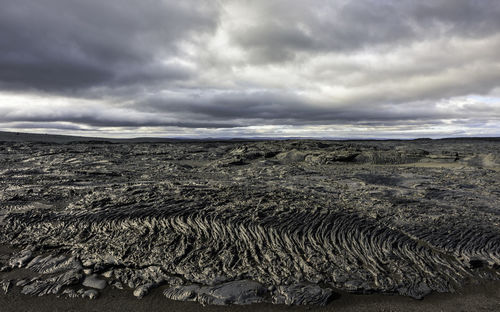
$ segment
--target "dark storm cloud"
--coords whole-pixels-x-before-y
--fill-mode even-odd
[[[447,1],[443,0],[431,1],[383,1],[375,0],[341,1],[311,0],[304,6],[291,6],[289,0],[269,1],[266,5],[257,4],[259,15],[265,16],[264,22],[244,24],[240,27],[235,27],[231,32],[233,42],[251,50],[255,61],[271,62],[288,60],[300,52],[310,52],[321,53],[327,51],[338,51],[347,52],[368,47],[389,45],[408,44],[415,40],[425,40],[431,38],[447,36],[460,36],[481,37],[496,33],[500,27],[500,6],[496,0],[474,1],[467,0]]]
[[[139,2],[133,1],[102,1],[50,0],[40,1],[21,0],[17,1],[2,1],[0,15],[0,86],[5,89],[34,89],[52,92],[62,92],[95,86],[109,85],[121,85],[187,79],[193,74],[180,64],[161,64],[162,57],[175,57],[178,41],[193,34],[212,30],[215,25],[214,11],[206,6],[199,5],[197,1],[160,1],[148,0]]]
[[[263,0],[177,1],[167,0],[123,1],[71,0],[0,0],[0,123],[50,125],[76,129],[80,127],[141,127],[224,128],[273,125],[293,126],[324,125],[407,126],[415,128],[470,120],[485,125],[500,119],[500,53],[500,1],[449,0],[415,1],[411,0],[307,1]],[[14,101],[16,96],[22,99],[22,105]],[[52,97],[58,101],[56,106],[51,104]],[[483,95],[479,100],[471,95]]]
[[[247,119],[259,124],[325,125],[330,124],[350,124],[354,123],[376,125],[380,125],[396,123],[415,124],[424,122],[439,123],[438,119],[455,118],[467,118],[472,111],[475,116],[486,118],[495,115],[500,118],[500,110],[492,111],[492,106],[479,103],[450,111],[444,110],[436,110],[433,102],[414,102],[402,104],[381,104],[371,107],[364,106],[360,107],[348,105],[337,107],[331,107],[324,105],[311,105],[307,99],[298,95],[282,94],[278,92],[233,92],[200,96],[178,96],[149,98],[140,104],[140,110],[146,112],[165,112],[177,114],[190,119],[222,121],[229,120],[239,120],[239,126],[249,125]]]
[[[150,114],[139,114],[136,112],[129,112],[121,110],[108,110],[110,111],[95,109],[88,109],[83,112],[77,108],[75,109],[56,113],[52,112],[43,113],[38,113],[34,115],[24,114],[20,116],[15,115],[0,117],[0,122],[14,122],[19,121],[36,123],[36,124],[65,122],[82,125],[101,127],[175,127],[198,128],[229,128],[238,126],[237,124],[224,122],[194,121],[170,120]]]

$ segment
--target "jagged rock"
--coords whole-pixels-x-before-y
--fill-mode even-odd
[[[161,284],[165,283],[171,285],[179,285],[183,283],[182,279],[174,276],[171,276],[163,272],[160,266],[149,266],[141,269],[132,269],[128,268],[118,269],[113,270],[112,276],[124,284],[128,285],[128,287],[134,289],[140,286],[151,283],[156,284]]]
[[[105,280],[101,279],[98,278],[97,275],[92,275],[90,276],[86,276],[82,284],[84,286],[101,290],[105,288],[107,284]]]
[[[85,268],[84,270],[83,268],[83,273],[87,275],[90,275],[94,272],[93,269]]]
[[[183,301],[196,301],[197,299],[200,286],[196,285],[188,285],[184,286],[175,286],[168,288],[164,291],[164,296],[168,298],[169,299]]]
[[[56,294],[60,291],[61,287],[61,285],[52,283],[42,280],[37,280],[30,283],[28,284],[22,288],[21,293],[23,294],[30,295],[34,295],[41,296],[49,294]]]
[[[276,287],[276,291],[273,295],[273,303],[279,304],[294,305],[326,305],[328,301],[332,294],[332,290],[322,288],[317,285],[295,284],[297,285],[285,286],[280,286]]]
[[[204,305],[210,304],[217,305],[238,304],[242,305],[247,304],[262,302],[267,291],[261,284],[253,281],[245,280],[240,280],[238,281],[233,281],[214,286],[205,286],[201,287],[196,285],[178,286],[171,287],[164,291],[164,294],[167,298],[175,300],[192,301],[197,301]]]
[[[86,290],[82,295],[82,298],[87,298],[91,300],[97,299],[99,295],[99,292],[97,290],[93,289],[88,289],[90,290]]]
[[[96,263],[96,261],[91,259],[86,259],[88,260],[83,261],[83,266],[86,268],[90,267],[94,267]]]
[[[21,268],[25,266],[33,257],[33,251],[30,249],[26,249],[15,255],[10,259],[9,264],[12,268]]]
[[[10,289],[12,285],[12,284],[11,280],[0,280],[0,288],[6,295]]]
[[[308,153],[300,151],[294,149],[294,150],[283,152],[276,155],[276,158],[281,161],[285,163],[296,162],[304,161]]]
[[[344,283],[343,286],[347,291],[353,292],[357,292],[362,290],[363,288],[363,282],[359,280],[349,280]]]
[[[83,276],[80,271],[76,269],[73,269],[66,272],[62,273],[61,274],[51,278],[49,280],[57,282],[63,285],[70,285],[78,283],[82,278]]]
[[[124,288],[123,284],[120,282],[118,281],[113,283],[110,285],[117,289],[123,290]]]
[[[402,295],[408,296],[413,298],[416,299],[423,299],[424,297],[432,292],[432,290],[426,283],[422,282],[415,285],[413,285],[409,287],[402,287],[398,289],[398,293]]]
[[[82,295],[77,293],[74,289],[68,288],[66,289],[65,289],[61,292],[61,296],[64,296],[70,298],[81,298],[82,296]]]
[[[247,280],[236,281],[230,282],[215,286],[206,286],[199,289],[197,301],[204,305],[211,304],[219,305],[234,304],[240,304],[240,305],[263,302],[264,298],[263,297],[267,290],[259,283]]]
[[[113,270],[109,270],[111,271],[107,271],[101,274],[103,277],[110,278],[113,276]]]
[[[63,255],[57,256],[52,255],[44,256],[37,256],[30,261],[26,266],[27,269],[44,274],[48,274],[62,272],[70,270],[74,270],[78,271],[82,269],[82,266],[79,260],[74,257],[68,257]]]
[[[338,152],[317,154],[307,155],[304,160],[309,163],[318,165],[319,164],[331,164],[339,162],[354,162],[359,153],[355,152],[351,152],[347,151],[348,152]]]
[[[15,286],[19,287],[23,287],[28,284],[39,279],[38,277],[35,277],[31,279],[24,279],[18,280],[15,284]]]
[[[71,270],[60,274],[46,279],[35,279],[23,284],[18,286],[23,286],[21,292],[22,294],[42,296],[52,294],[58,294],[64,286],[72,285],[77,283],[82,279],[82,274],[75,270]]]
[[[133,293],[134,296],[140,299],[142,298],[149,293],[151,289],[155,287],[157,285],[154,283],[149,283],[140,286],[135,289]]]

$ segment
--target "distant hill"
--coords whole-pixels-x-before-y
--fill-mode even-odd
[[[102,142],[115,143],[138,142],[166,142],[179,141],[175,139],[163,138],[142,138],[124,139],[104,138],[94,137],[74,136],[64,135],[42,134],[25,133],[17,132],[10,132],[0,131],[0,141],[7,142],[29,142],[52,143],[59,143],[82,142]]]
[[[262,141],[291,140],[346,141],[428,141],[441,140],[454,141],[473,140],[496,141],[500,141],[500,137],[465,137],[434,139],[427,138],[405,139],[388,139],[384,138],[378,139],[352,139],[332,138],[320,137],[322,138],[303,137],[261,137],[239,138],[166,138],[142,137],[123,139],[95,137],[74,136],[66,135],[40,134],[31,133],[13,132],[0,131],[0,142],[27,142],[50,143],[58,143],[62,144],[74,142],[87,142],[116,143],[163,143],[208,141],[212,142],[216,141],[235,142]]]
[[[50,143],[58,143],[62,144],[74,142],[90,142],[113,143],[164,143],[181,142],[204,141],[232,141],[236,142],[241,141],[272,140],[279,140],[280,138],[271,139],[271,138],[262,139],[254,138],[202,138],[198,139],[194,138],[168,138],[148,137],[126,138],[123,139],[111,138],[76,136],[64,135],[42,134],[0,131],[0,142],[27,142]]]

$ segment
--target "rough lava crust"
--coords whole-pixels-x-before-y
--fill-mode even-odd
[[[104,287],[129,288],[140,299],[155,287],[162,287],[164,295],[169,299],[197,301],[202,304],[246,304],[262,302],[281,304],[326,304],[337,290],[359,293],[383,293],[398,294],[420,299],[432,292],[451,292],[470,280],[500,278],[500,141],[495,139],[384,141],[322,141],[302,140],[234,142],[230,141],[209,141],[149,143],[71,142],[64,143],[0,142],[0,242],[5,247],[0,252],[0,290],[7,292],[18,286],[23,294],[96,298]]]

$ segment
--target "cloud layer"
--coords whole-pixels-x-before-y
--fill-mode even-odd
[[[31,0],[0,1],[0,128],[69,133],[82,132],[107,135],[218,136],[406,137],[464,135],[500,135],[500,86],[500,3],[495,0],[376,1],[372,0],[251,1],[235,0],[207,1],[168,1],[164,0],[122,1]]]

